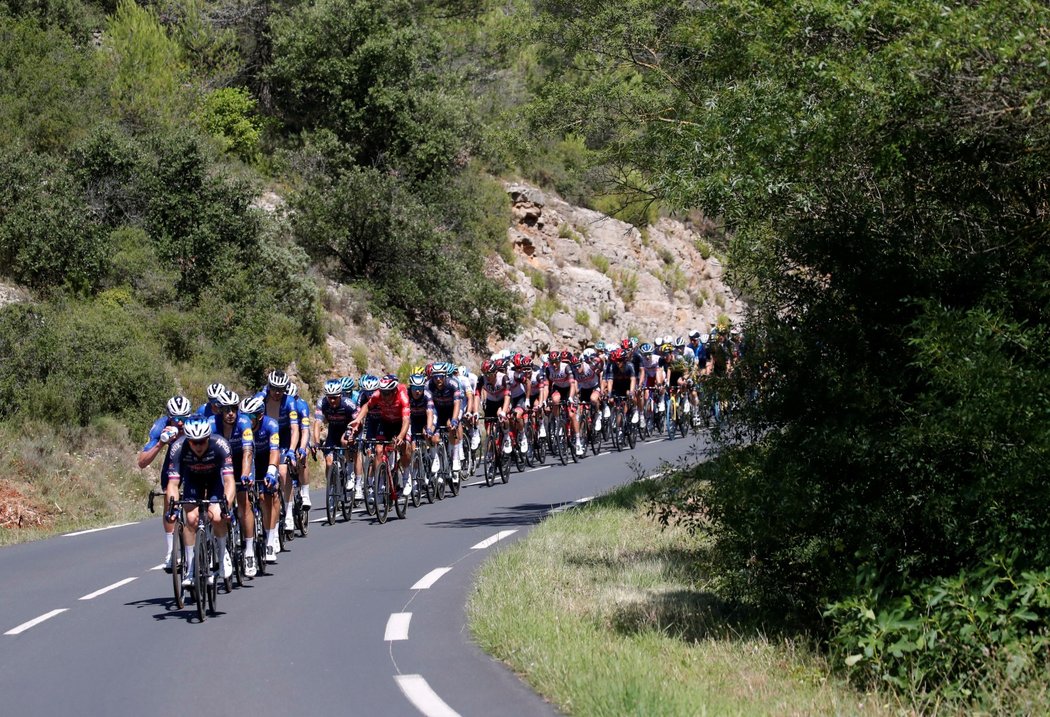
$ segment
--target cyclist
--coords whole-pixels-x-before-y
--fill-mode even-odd
[[[399,451],[402,483],[410,479],[410,464],[413,452],[413,445],[405,440],[410,424],[410,414],[407,387],[397,381],[396,376],[388,375],[378,380],[378,387],[361,407],[358,416],[349,424],[355,432],[372,415],[375,421],[375,435],[368,438],[393,441],[391,449]]]
[[[526,455],[528,450],[528,442],[525,429],[525,413],[531,408],[532,379],[532,370],[531,357],[518,353],[512,356],[507,373],[511,401],[512,419],[512,432],[516,432],[519,437],[519,447],[522,455]]]
[[[265,559],[268,563],[276,562],[276,555],[279,550],[279,537],[276,529],[279,518],[279,504],[276,498],[281,453],[280,449],[279,426],[275,420],[265,415],[264,400],[256,395],[243,400],[240,406],[241,412],[250,420],[253,433],[254,463],[253,475],[260,488],[259,492],[266,544]]]
[[[574,404],[577,392],[577,383],[570,363],[574,357],[570,351],[566,350],[561,352],[553,351],[548,355],[549,365],[547,370],[552,406],[552,416],[556,419],[563,403],[568,407],[568,420],[576,437],[575,449],[578,456],[582,456],[584,451]]]
[[[452,364],[443,362],[434,364],[428,386],[435,410],[436,426],[447,426],[453,455],[452,462],[452,471],[456,480],[461,469],[463,456],[462,433],[460,422],[462,407],[463,391],[458,381],[450,375],[456,369]]]
[[[601,423],[600,398],[601,392],[600,387],[601,379],[589,362],[582,356],[572,358],[571,365],[576,381],[579,400],[581,404],[590,402],[593,410],[591,414],[595,416],[595,431],[601,431]]]
[[[345,379],[331,379],[326,382],[323,389],[323,397],[318,400],[313,427],[313,444],[321,447],[325,463],[326,470],[332,466],[332,448],[349,446],[346,437],[348,426],[358,414],[358,406],[345,392]],[[351,467],[347,480],[347,488],[356,482],[356,471]],[[323,426],[327,426],[328,430],[326,437],[322,442],[320,435]]]
[[[408,386],[408,393],[410,420],[410,436],[413,442],[417,439],[422,439],[433,446],[437,446],[440,442],[436,432],[436,408],[430,391],[428,387],[428,380],[424,372],[410,374]],[[432,473],[436,475],[440,468],[440,458],[434,449],[431,467]]]
[[[548,400],[548,390],[549,386],[546,376],[546,371],[538,368],[530,361],[529,365],[523,365],[520,370],[528,373],[530,377],[529,386],[529,404],[532,410],[540,413]],[[537,438],[547,438],[546,423],[541,412],[538,424]]]
[[[226,388],[223,383],[214,382],[207,387],[206,392],[208,398],[207,402],[198,407],[196,415],[208,419],[214,417],[221,419],[219,407],[216,401],[218,397]]]
[[[295,459],[295,449],[299,444],[299,420],[295,400],[287,394],[290,381],[286,373],[280,370],[274,370],[268,376],[268,385],[257,395],[263,399],[266,415],[278,422],[281,456],[279,471],[281,486],[287,508],[284,529],[289,531],[294,529],[294,515],[290,507],[292,503],[292,487],[288,472],[288,463]]]
[[[480,444],[480,434],[477,423],[478,413],[478,376],[470,371],[466,365],[460,365],[454,373],[455,378],[459,381],[463,394],[461,414],[466,425],[465,430],[470,436],[470,450],[476,450]]]
[[[245,563],[245,575],[250,578],[256,575],[254,547],[254,516],[248,505],[246,492],[253,478],[254,439],[250,417],[238,413],[240,398],[234,391],[225,389],[213,400],[222,418],[210,417],[213,433],[225,439],[230,446],[236,492],[240,497],[237,502],[238,515],[244,530],[243,534],[246,540]]]
[[[604,379],[603,391],[613,398],[625,398],[624,407],[626,409],[636,389],[637,379],[633,364],[625,350],[621,348],[610,353],[610,360],[606,368]],[[632,423],[638,423],[636,414],[632,419]]]
[[[500,370],[499,366],[502,359],[496,361],[490,359],[483,361],[481,368],[482,378],[480,385],[480,401],[484,408],[484,419],[498,419],[502,428],[510,409],[511,402],[508,382],[506,374]],[[511,453],[512,447],[506,438],[503,442],[503,449],[504,453]]]
[[[304,508],[311,508],[309,489],[308,466],[306,459],[307,452],[311,446],[312,433],[310,429],[311,422],[310,417],[311,411],[308,401],[299,395],[298,386],[294,383],[289,383],[288,394],[294,401],[299,420],[299,432],[300,438],[296,453],[297,462],[299,469],[299,480],[301,488],[302,504]]]
[[[191,416],[192,406],[189,400],[182,395],[170,397],[166,405],[166,413],[158,418],[151,428],[147,442],[140,451],[137,459],[138,467],[143,470],[152,463],[161,450],[166,450],[161,469],[161,490],[166,493],[170,455],[170,446],[181,433],[184,424]],[[171,569],[174,527],[176,523],[164,515],[162,519],[166,548],[164,566],[167,571]]]
[[[661,355],[657,353],[653,344],[647,342],[641,345],[639,350],[642,355],[642,373],[638,376],[640,387],[636,401],[636,406],[640,411],[644,411],[644,405],[649,396],[654,394],[653,390],[664,386],[666,377],[664,369],[665,363]],[[665,404],[662,399],[654,403],[654,412],[659,413],[663,412]]]
[[[227,506],[233,503],[234,496],[233,473],[230,446],[225,439],[213,433],[210,420],[198,417],[184,423],[184,434],[172,445],[167,494],[168,500],[178,500],[179,487],[182,486],[184,500],[214,500],[225,499]],[[218,503],[208,506],[223,579],[232,576],[232,561],[226,549],[227,520]],[[193,584],[194,559],[193,552],[199,515],[197,506],[187,506],[185,512],[184,533],[186,574],[182,584],[188,587]],[[209,583],[215,579],[209,576]]]

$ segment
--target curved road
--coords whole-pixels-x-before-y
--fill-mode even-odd
[[[472,643],[466,625],[465,605],[476,569],[490,552],[520,537],[552,510],[564,508],[659,468],[662,459],[673,460],[701,447],[698,439],[639,443],[635,451],[591,456],[577,465],[551,466],[520,474],[512,471],[510,483],[490,488],[468,484],[457,498],[409,510],[406,518],[381,525],[359,512],[346,524],[313,523],[309,537],[292,541],[270,573],[219,599],[219,614],[197,625],[192,603],[175,610],[168,576],[157,567],[162,543],[157,519],[0,549],[0,698],[4,714],[186,715],[188,710],[284,716],[293,712],[416,716],[491,715],[495,710],[512,715],[553,715],[554,709]],[[223,704],[208,702],[223,694]],[[314,521],[324,513],[314,508]]]

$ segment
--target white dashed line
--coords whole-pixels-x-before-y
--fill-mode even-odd
[[[6,635],[17,635],[67,610],[69,610],[65,608],[53,610],[38,617],[24,623],[4,633]]]
[[[397,675],[393,677],[409,701],[427,717],[459,717],[458,713],[446,704],[432,689],[422,676],[413,674],[414,675]]]
[[[553,466],[543,466],[534,468],[524,472],[529,473],[536,472],[548,469],[549,469]]]
[[[507,530],[501,531],[495,535],[480,542],[473,546],[472,545],[472,550],[478,550],[485,549],[493,545],[517,532],[516,528],[511,530]]]
[[[384,641],[388,641],[407,640],[412,613],[408,612],[391,614],[386,625],[384,637]]]
[[[643,444],[648,445],[661,442],[667,439],[663,438],[660,438],[653,440],[647,441]]]
[[[410,589],[415,590],[429,589],[434,583],[444,575],[451,570],[451,567],[444,567],[433,570],[426,575],[412,586]]]
[[[92,599],[129,583],[137,579],[136,577],[129,577],[108,586],[95,591],[78,599],[82,601]]]
[[[154,571],[163,570],[165,567],[165,563],[162,563],[150,568],[150,571]]]
[[[468,487],[480,485],[484,484],[485,482],[484,480],[480,480],[475,482],[463,484],[462,485],[461,487]]]
[[[116,528],[128,526],[137,524],[134,522],[129,522],[127,523],[112,525],[100,528],[90,529],[66,534],[62,537],[73,537],[98,532],[104,531]]]

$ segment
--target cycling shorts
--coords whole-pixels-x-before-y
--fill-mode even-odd
[[[511,409],[514,410],[519,409],[523,411],[526,410],[526,403],[528,399],[527,395],[523,394],[520,396],[511,398]]]
[[[212,500],[219,500],[224,494],[222,477],[218,475],[206,477],[185,479],[181,481],[183,500],[199,500],[203,499]]]
[[[566,403],[569,399],[571,387],[566,387],[552,386],[551,393],[552,398],[555,392],[560,395],[562,403]]]
[[[376,426],[375,438],[382,441],[393,440],[397,438],[401,431],[402,427],[402,420],[392,421],[387,421],[379,419]]]
[[[484,408],[484,418],[498,418],[498,412],[503,408],[503,399],[501,398],[494,401],[486,401]]]
[[[614,396],[626,397],[629,393],[631,384],[630,380],[617,380],[613,379],[610,394]]]
[[[597,391],[597,387],[593,387],[589,388],[579,388],[578,392],[578,396],[581,404],[586,403],[591,401],[592,395],[596,389]]]
[[[454,409],[451,405],[446,407],[442,406],[435,406],[435,422],[436,426],[441,427],[447,426],[448,422],[452,419]]]

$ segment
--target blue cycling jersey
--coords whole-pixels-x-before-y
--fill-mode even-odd
[[[229,443],[235,467],[239,470],[244,450],[254,451],[254,436],[250,418],[244,414],[238,413],[236,422],[228,427],[222,418],[214,416],[210,419],[213,432],[225,438]]]
[[[438,388],[436,378],[431,378],[428,385],[428,390],[432,397],[435,407],[439,407],[444,409],[452,407],[456,401],[461,401],[464,395],[459,383],[455,378],[450,377],[446,377],[442,388]]]
[[[147,442],[143,447],[142,451],[150,450],[159,444],[161,435],[166,427],[177,427],[174,421],[170,419],[167,415],[163,415],[155,421],[150,430]],[[161,465],[161,487],[165,490],[168,480],[168,473],[171,451],[170,442]]]
[[[211,400],[197,408],[196,415],[198,416],[209,419],[215,416],[219,415],[217,410],[218,406],[213,404]]]
[[[292,422],[299,423],[299,417],[296,405],[296,399],[286,395],[282,396],[279,405],[273,408],[269,401],[269,388],[268,386],[255,395],[263,399],[266,415],[277,421],[279,428],[279,437],[280,447],[286,449],[291,447],[291,430]]]
[[[180,480],[185,499],[207,498],[216,499],[223,495],[223,480],[228,477],[232,478],[233,470],[230,446],[224,438],[213,434],[209,437],[206,449],[199,455],[193,450],[185,436],[180,437],[171,447],[171,461],[168,472],[169,480]]]
[[[359,409],[357,404],[343,394],[334,406],[325,397],[319,398],[315,414],[316,420],[327,422],[329,427],[329,435],[336,433],[342,434],[346,429],[349,423],[356,418]]]
[[[408,396],[410,416],[414,419],[425,418],[427,411],[435,412],[435,406],[431,392],[424,389],[417,399],[414,394],[417,392],[411,389],[408,392]]]
[[[279,427],[276,421],[268,416],[263,415],[260,419],[258,425],[253,426],[253,447],[257,457],[261,454],[267,454],[272,450],[280,449],[279,436]]]

